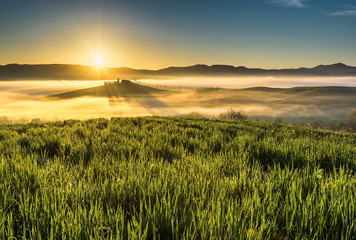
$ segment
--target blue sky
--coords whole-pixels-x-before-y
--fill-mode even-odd
[[[210,64],[228,64],[238,66],[273,68],[299,67],[303,66],[310,67],[320,64],[327,64],[339,62],[356,66],[356,1],[344,0],[215,0],[115,0],[0,0],[0,64],[16,63],[52,63],[93,64],[94,59],[100,56],[106,66],[121,66],[156,69],[169,66],[185,66],[199,63]]]

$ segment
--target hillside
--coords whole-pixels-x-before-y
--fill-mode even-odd
[[[69,120],[61,122],[20,125],[0,125],[0,238],[5,239],[26,237],[32,239],[64,239],[138,239],[284,239],[328,239],[337,236],[341,239],[352,239],[356,234],[356,200],[355,196],[356,182],[356,134],[313,130],[309,128],[249,121],[236,121],[187,118],[146,117],[134,118],[95,119],[84,121]]]
[[[87,96],[98,97],[109,97],[107,98],[116,97],[122,97],[139,96],[148,97],[152,94],[162,93],[166,92],[166,91],[155,88],[140,85],[129,82],[119,83],[118,81],[113,83],[108,83],[101,86],[83,89],[52,95],[50,96],[55,98],[64,99],[74,98]]]
[[[172,67],[156,70],[135,69],[122,67],[118,68],[98,68],[93,66],[71,65],[66,64],[28,65],[12,64],[0,66],[0,80],[29,80],[33,79],[38,80],[87,80],[100,79],[104,80],[120,78],[151,78],[174,77],[203,76],[356,76],[356,68],[340,63],[328,65],[320,65],[313,68],[283,69],[273,69],[247,68],[243,66],[238,67],[227,65],[213,65],[209,66],[200,64],[192,66],[182,67]]]
[[[320,97],[327,96],[331,98],[339,96],[347,96],[356,97],[356,87],[349,87],[332,86],[328,87],[303,87],[281,88],[256,87],[241,89],[206,88],[201,88],[212,91],[199,91],[199,95],[203,95],[208,93],[212,93],[218,96],[221,94],[234,94],[238,95],[246,93],[251,93],[282,94],[293,96],[298,95],[298,96],[302,95],[314,97]],[[52,95],[49,97],[64,99],[88,96],[95,97],[104,97],[137,96],[139,95],[144,96],[148,96],[152,94],[161,93],[172,94],[177,91],[162,90],[153,86],[146,86],[128,81],[129,82],[123,84],[118,82],[108,83],[101,86],[83,89]],[[194,91],[194,87],[192,87],[190,91]],[[254,97],[258,98],[258,94]]]
[[[50,100],[68,100],[83,97],[94,97],[107,98],[114,109],[121,109],[124,103],[142,107],[135,112],[142,113],[149,112],[149,114],[160,115],[164,114],[177,115],[192,112],[210,112],[215,109],[222,109],[212,114],[220,114],[222,110],[231,108],[244,112],[253,118],[268,119],[277,118],[287,122],[300,123],[304,122],[311,123],[318,121],[329,123],[333,121],[347,121],[347,114],[352,108],[356,106],[356,87],[307,87],[285,88],[276,88],[258,87],[242,89],[208,89],[201,91],[176,91],[160,90],[156,88],[139,85],[131,83],[130,85],[113,84],[56,94],[50,96]]]
[[[314,96],[314,97],[318,96],[322,97],[323,96],[335,97],[333,96],[351,96],[356,97],[356,87],[351,87],[331,86],[328,86],[324,87],[304,87],[282,88],[277,88],[259,87],[255,87],[243,89],[239,89],[235,91],[244,92],[248,91],[257,92],[276,93],[280,93],[297,95]]]

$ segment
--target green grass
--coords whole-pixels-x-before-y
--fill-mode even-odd
[[[133,118],[98,119],[84,121],[68,120],[63,122],[0,126],[0,239],[103,239],[356,239],[356,134],[316,130],[308,128],[260,122],[163,117]]]

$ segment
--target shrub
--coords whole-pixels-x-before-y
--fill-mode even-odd
[[[248,118],[246,114],[240,111],[237,111],[231,108],[230,110],[229,110],[225,113],[220,114],[220,118],[223,119],[240,120],[246,120]]]
[[[353,108],[349,111],[348,116],[348,126],[354,131],[356,131],[356,107],[354,108]]]

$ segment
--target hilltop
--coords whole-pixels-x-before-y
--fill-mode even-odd
[[[166,92],[163,90],[146,86],[138,85],[126,80],[119,82],[110,82],[106,83],[102,86],[87,88],[53,95],[49,96],[61,99],[66,99],[86,96],[99,97],[106,97],[110,98],[110,97],[145,96],[149,96],[152,94]]]
[[[54,80],[69,80],[116,79],[117,77],[126,78],[149,78],[172,77],[205,76],[356,76],[356,67],[346,65],[341,63],[327,65],[321,65],[311,68],[283,69],[273,69],[249,68],[242,66],[237,67],[229,65],[212,65],[210,66],[201,64],[183,67],[170,67],[158,70],[136,69],[123,67],[115,68],[99,68],[91,66],[60,64],[42,64],[38,65],[18,64],[0,65],[0,80],[29,80],[33,79]]]

